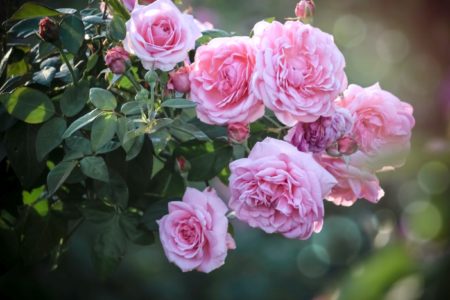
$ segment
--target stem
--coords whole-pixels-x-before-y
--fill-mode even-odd
[[[274,120],[270,117],[266,115],[264,115],[264,118],[269,121],[278,128],[280,128],[280,125]]]
[[[66,64],[73,79],[74,85],[77,85],[78,83],[77,77],[76,76],[74,70],[71,65],[62,48],[59,47],[58,49],[62,57],[65,64]]]
[[[133,75],[130,71],[131,70],[127,70],[124,74],[131,82],[133,85],[133,86],[136,90],[136,92],[139,92],[142,88],[142,87],[136,80]]]

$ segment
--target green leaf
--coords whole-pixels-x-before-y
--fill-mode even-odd
[[[47,181],[48,191],[50,195],[54,194],[66,180],[70,175],[73,170],[77,164],[77,161],[62,161],[52,169],[49,173],[47,177]]]
[[[119,223],[123,231],[126,235],[129,240],[139,245],[151,245],[154,241],[154,237],[152,232],[140,224],[139,220],[139,216],[129,213],[121,214]]]
[[[90,155],[92,154],[91,145],[89,140],[83,137],[79,136],[71,136],[65,140],[65,143],[68,149],[68,152],[77,152],[83,155]]]
[[[167,129],[163,129],[158,131],[151,134],[150,135],[150,136],[155,154],[159,154],[160,152],[164,150],[168,142],[170,141],[171,137],[170,133]]]
[[[2,98],[2,102],[5,106],[8,112],[15,117],[27,123],[36,124],[44,122],[53,116],[55,109],[51,100],[43,93],[37,90],[25,87],[18,88],[6,98]]]
[[[90,201],[81,207],[81,212],[86,219],[90,222],[101,224],[101,223],[105,223],[113,219],[115,214],[115,212],[114,208],[97,201]]]
[[[122,113],[128,116],[131,115],[139,115],[142,113],[140,112],[145,112],[147,108],[147,103],[143,101],[131,101],[123,104],[120,110],[121,110]]]
[[[98,157],[90,156],[91,157],[86,157],[82,159],[80,163],[81,171],[87,176],[94,179],[101,181],[108,182],[109,180],[109,175],[107,166],[103,158],[102,157]]]
[[[97,238],[94,245],[94,263],[97,270],[102,276],[107,276],[115,271],[125,254],[126,246],[126,235],[121,228],[119,224],[119,217],[115,216],[104,228],[104,230]]]
[[[110,178],[109,182],[105,183],[101,182],[96,184],[96,189],[99,197],[103,202],[112,204],[116,205],[122,209],[126,209],[128,205],[129,193],[127,184],[123,178],[117,173],[113,171],[110,174]]]
[[[141,136],[136,137],[133,141],[133,143],[126,155],[126,161],[129,161],[135,158],[140,152],[143,146],[145,138],[142,134]]]
[[[74,15],[68,15],[64,17],[64,18],[60,26],[60,39],[63,48],[67,50],[73,54],[77,54],[82,44],[83,44],[85,31],[84,26],[82,20],[78,16]]]
[[[216,29],[211,29],[213,30],[207,30],[202,32],[202,37],[196,40],[196,47],[198,47],[204,44],[206,44],[210,41],[215,38],[223,37],[227,37],[231,36],[230,33],[229,33],[225,31]]]
[[[26,38],[31,35],[35,34],[36,30],[39,26],[40,18],[32,18],[30,19],[25,19],[20,21],[16,23],[9,29],[7,33],[12,36],[14,36],[20,38]]]
[[[66,128],[66,121],[62,118],[56,117],[43,124],[39,130],[37,135],[36,142],[36,156],[39,161],[43,160],[45,156],[58,146],[60,145],[63,140],[62,137]]]
[[[32,80],[36,83],[47,87],[50,87],[53,80],[57,72],[56,68],[52,67],[44,67],[43,69],[33,74]]]
[[[169,100],[165,100],[162,104],[163,107],[176,108],[192,108],[196,106],[196,103],[190,100],[182,99],[167,99]]]
[[[194,138],[200,141],[210,141],[210,139],[207,135],[192,124],[182,122],[178,120],[177,121],[173,123],[170,127],[170,131],[174,137],[175,137],[182,142],[185,142],[190,140]]]
[[[95,54],[90,55],[88,59],[85,71],[85,73],[89,73],[96,65],[99,57],[97,53],[93,53]]]
[[[72,85],[66,88],[60,100],[60,106],[63,114],[69,117],[72,117],[79,113],[84,107],[89,97],[89,82],[86,80],[84,80],[79,82],[76,86]]]
[[[117,102],[115,97],[112,93],[107,90],[99,88],[91,88],[89,94],[89,98],[93,105],[99,109],[104,110],[113,110],[117,107]]]
[[[188,179],[192,181],[201,181],[208,180],[216,176],[224,168],[229,164],[233,154],[233,148],[228,143],[220,141],[214,141],[214,143],[209,142],[201,144],[194,141],[181,145],[175,152],[177,156],[180,155],[185,157],[191,163],[191,168],[188,175]]]
[[[91,139],[92,151],[96,152],[110,141],[114,136],[116,132],[117,126],[117,116],[110,114],[108,115],[103,115],[96,119],[92,126],[91,135]]]
[[[162,200],[151,204],[144,213],[142,220],[145,225],[149,230],[153,230],[154,231],[158,230],[158,225],[156,221],[160,219],[165,215],[168,213],[168,205],[166,200]]]
[[[144,195],[152,198],[161,199],[181,198],[185,192],[186,186],[185,182],[183,178],[180,174],[174,171],[173,165],[168,164],[162,170],[157,173],[152,180],[149,188],[148,189],[149,192]]]
[[[3,74],[7,68],[8,62],[10,57],[13,52],[14,48],[12,46],[3,57],[1,60],[0,65],[0,77],[4,75]]]
[[[64,133],[63,138],[67,138],[71,136],[73,133],[87,125],[94,121],[96,118],[103,114],[102,110],[96,109],[92,111],[81,117],[73,122],[67,129]]]
[[[6,132],[5,139],[6,152],[12,168],[22,184],[26,188],[31,188],[41,175],[45,168],[45,162],[39,162],[36,157],[36,138],[39,127],[27,124],[22,122],[18,122]]]
[[[113,15],[117,15],[121,16],[124,20],[128,20],[130,18],[130,14],[126,8],[121,0],[109,0],[107,3],[110,10],[111,11],[113,12]]]
[[[113,40],[117,41],[121,41],[125,38],[126,34],[126,30],[125,21],[121,16],[115,15],[108,25],[108,36]]]
[[[10,21],[17,20],[35,18],[37,17],[56,16],[61,14],[59,12],[55,10],[39,4],[32,2],[27,2],[20,7],[9,19]]]

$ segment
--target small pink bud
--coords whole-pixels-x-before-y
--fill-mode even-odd
[[[47,42],[55,42],[59,37],[59,27],[53,20],[48,17],[44,17],[46,18],[41,19],[39,23],[39,30],[38,32],[42,39]]]
[[[248,124],[238,123],[232,123],[228,125],[228,137],[229,141],[235,143],[240,144],[244,142],[244,141],[248,139],[250,132]]]
[[[337,141],[338,150],[340,154],[345,155],[350,155],[356,152],[358,148],[358,146],[356,142],[353,138],[346,136],[339,138]]]
[[[300,19],[304,19],[313,16],[315,8],[315,4],[314,4],[313,0],[300,0],[296,6],[295,11],[296,16]]]
[[[115,47],[108,50],[105,56],[105,62],[106,64],[114,74],[118,74],[119,75],[125,73],[127,67],[127,63],[129,60],[129,55],[122,47],[118,46]]]
[[[177,158],[176,156],[176,161],[177,167],[180,172],[180,173],[184,173],[190,170],[190,165],[188,161],[186,160],[184,156],[178,156]]]
[[[189,66],[185,66],[173,71],[169,72],[169,77],[168,88],[174,90],[175,90],[180,93],[186,93],[190,92],[190,85],[189,74],[190,70]]]

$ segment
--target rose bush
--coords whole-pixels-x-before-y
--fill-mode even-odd
[[[236,36],[195,19],[170,0],[142,1],[108,0],[97,8],[57,10],[34,3],[25,3],[8,21],[7,50],[0,64],[0,132],[0,156],[2,176],[14,187],[20,185],[2,205],[0,216],[2,246],[15,256],[8,259],[8,266],[49,261],[55,268],[71,236],[82,223],[97,234],[92,246],[93,262],[101,275],[107,275],[116,269],[130,244],[148,246],[159,236],[166,257],[183,271],[211,272],[224,264],[228,249],[236,248],[229,219],[233,216],[253,227],[294,239],[306,239],[321,229],[325,215],[324,199],[349,207],[361,197],[375,203],[384,195],[375,172],[402,165],[386,155],[393,152],[403,154],[408,150],[414,121],[412,107],[378,86],[366,88],[347,84],[344,58],[329,34],[303,22],[315,11],[313,1],[300,1],[295,18],[284,23],[263,21],[255,25],[252,37]]]

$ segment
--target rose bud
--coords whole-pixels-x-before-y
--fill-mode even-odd
[[[126,70],[127,66],[127,62],[129,62],[129,55],[122,47],[118,46],[115,47],[108,50],[105,56],[105,61],[106,65],[110,68],[111,72],[118,75],[123,74]]]
[[[180,93],[186,93],[190,92],[190,86],[189,73],[190,69],[189,66],[185,66],[173,71],[169,72],[169,77],[168,88],[172,90],[175,90]]]
[[[38,33],[43,40],[47,42],[54,42],[58,40],[59,36],[59,27],[53,20],[48,17],[44,17],[46,18],[41,19],[39,23],[39,31]]]
[[[176,166],[180,173],[184,173],[189,171],[190,169],[190,164],[186,159],[184,156],[180,156],[176,157]]]
[[[228,125],[228,138],[230,142],[240,144],[247,140],[250,132],[248,124],[240,123],[232,123]]]
[[[354,153],[358,150],[358,146],[356,141],[352,138],[347,136],[346,136],[339,138],[337,141],[337,145],[339,153],[343,155],[350,155]]]
[[[302,0],[296,5],[295,12],[296,16],[300,19],[304,19],[313,16],[315,8],[315,4],[314,4],[313,0]]]

